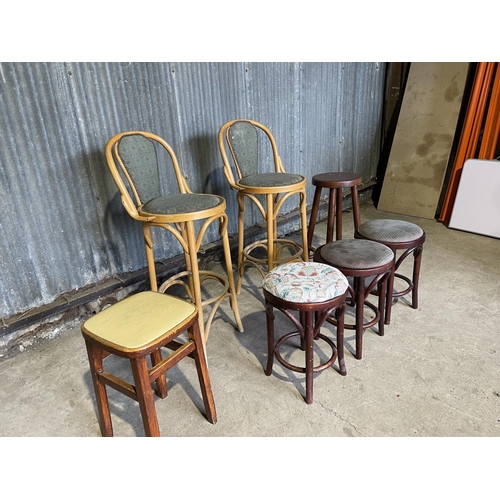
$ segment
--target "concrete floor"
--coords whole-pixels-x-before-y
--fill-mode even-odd
[[[364,335],[363,360],[353,358],[353,331],[346,331],[346,362],[348,375],[343,377],[333,368],[318,374],[314,381],[314,404],[305,404],[304,377],[275,365],[273,376],[265,377],[266,348],[265,317],[259,274],[249,267],[238,303],[245,330],[242,334],[235,330],[227,300],[213,324],[207,346],[210,373],[218,416],[217,425],[206,422],[193,362],[187,359],[169,372],[169,397],[156,403],[162,436],[205,436],[412,437],[500,437],[500,335],[499,240],[449,229],[434,220],[420,219],[378,211],[368,202],[361,206],[361,222],[375,218],[395,218],[417,223],[427,234],[422,263],[419,310],[412,310],[403,298],[394,306],[392,321],[382,338],[369,328]],[[0,362],[0,436],[100,436],[95,403],[84,343],[78,327],[66,331],[58,338]],[[144,436],[137,403],[109,388],[115,436]],[[353,234],[352,213],[344,212],[344,238]],[[315,246],[323,241],[326,225],[317,224]]]

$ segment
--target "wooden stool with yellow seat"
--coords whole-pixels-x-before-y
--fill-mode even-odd
[[[106,384],[139,403],[146,436],[160,436],[160,432],[151,384],[156,381],[156,394],[163,399],[167,396],[165,372],[185,357],[189,356],[194,358],[202,393],[207,420],[214,425],[217,420],[215,407],[202,339],[200,334],[197,308],[192,304],[179,298],[153,291],[146,291],[132,295],[101,311],[82,324],[82,334],[85,339],[98,410],[100,427],[102,435],[107,437],[114,436],[106,388]],[[105,370],[103,360],[110,355],[129,359],[133,375],[134,386]],[[161,347],[174,350],[168,357],[162,359]],[[187,330],[189,339],[185,342],[179,342],[177,338]],[[147,355],[151,355],[152,367],[148,368]]]

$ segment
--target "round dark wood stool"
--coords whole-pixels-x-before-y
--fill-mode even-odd
[[[328,264],[336,268],[346,276],[353,278],[353,286],[349,286],[350,299],[347,300],[347,305],[355,308],[355,325],[345,324],[343,328],[354,329],[356,341],[355,356],[358,360],[362,358],[362,345],[363,331],[378,323],[378,332],[379,336],[384,336],[384,320],[387,283],[393,267],[394,258],[392,250],[385,245],[367,240],[347,239],[328,243],[317,248],[314,254],[314,261]],[[366,299],[377,285],[379,289],[378,307]],[[374,314],[374,319],[364,322],[364,306],[371,309]],[[366,278],[371,278],[369,285],[365,283]],[[335,324],[335,319],[330,317],[329,322]]]
[[[393,252],[394,264],[388,283],[387,292],[387,301],[385,319],[385,324],[390,324],[392,305],[394,299],[408,294],[412,292],[411,308],[418,309],[418,289],[423,247],[426,237],[425,232],[417,225],[406,221],[387,219],[376,219],[364,223],[358,226],[355,232],[355,238],[364,239],[378,242],[383,244],[390,248]],[[413,254],[414,260],[412,278],[411,278],[396,272],[401,264],[410,254]],[[395,278],[401,279],[407,283],[407,288],[401,291],[394,291],[394,285]],[[397,254],[400,249],[404,252],[397,258]]]
[[[326,243],[333,241],[334,221],[336,224],[336,240],[342,239],[342,188],[351,188],[352,203],[355,229],[360,225],[358,186],[362,180],[362,176],[358,174],[343,172],[330,172],[313,176],[312,183],[316,187],[310,217],[310,221],[308,229],[308,245],[310,250],[313,237],[321,197],[322,189],[329,189],[329,201],[327,225],[327,232]]]
[[[271,376],[274,358],[282,365],[292,371],[306,374],[306,402],[310,405],[313,401],[313,374],[329,368],[337,358],[341,375],[346,375],[343,353],[345,300],[347,295],[348,280],[340,271],[324,264],[312,262],[295,262],[279,265],[264,276],[263,289],[265,300],[268,344],[268,360],[265,375]],[[280,346],[288,339],[295,336],[300,336],[300,347],[305,353],[305,367],[296,366],[284,360],[280,353]],[[297,329],[284,335],[275,343],[274,334],[274,307],[282,312]],[[314,342],[317,338],[325,341],[332,350],[331,358],[320,365],[314,367]],[[333,312],[335,317],[337,330],[337,347],[329,337],[320,333],[320,329]],[[299,320],[291,311],[298,311]]]

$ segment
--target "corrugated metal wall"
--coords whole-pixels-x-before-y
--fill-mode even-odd
[[[237,117],[253,118],[272,129],[287,172],[301,172],[309,178],[318,173],[328,171],[352,171],[362,173],[364,182],[375,176],[379,154],[385,63],[241,63],[0,63],[0,203],[2,215],[0,229],[0,317],[5,318],[29,309],[50,303],[60,295],[121,273],[146,267],[140,227],[123,210],[104,158],[104,147],[109,137],[121,131],[139,129],[151,131],[165,138],[175,150],[192,190],[219,193],[227,198],[231,233],[236,232],[237,208],[234,195],[226,185],[217,144],[217,133],[223,123]],[[169,258],[180,251],[166,235],[156,232],[157,258]],[[218,236],[215,225],[206,242],[217,240]],[[309,184],[308,199],[312,203],[313,189]]]

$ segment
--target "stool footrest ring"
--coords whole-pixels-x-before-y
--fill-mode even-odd
[[[380,313],[377,307],[369,301],[365,301],[363,306],[370,308],[375,314],[374,318],[367,322],[363,323],[363,329],[371,328],[373,326],[379,321],[380,317]],[[356,330],[356,325],[352,324],[344,323],[344,329],[352,330]],[[337,322],[334,317],[329,316],[326,321],[332,325],[337,326]]]
[[[288,339],[294,336],[298,336],[301,334],[298,332],[292,332],[283,336],[276,342],[274,350],[275,357],[278,362],[283,366],[295,372],[304,373],[306,372],[306,368],[297,366],[289,363],[283,359],[279,351],[281,345]],[[332,366],[335,361],[336,361],[338,352],[336,346],[333,341],[329,338],[322,334],[318,333],[315,337],[315,341],[318,337],[323,340],[331,346],[332,350],[332,354],[330,358],[324,363],[320,365],[313,367],[312,371],[315,373],[322,371]]]

